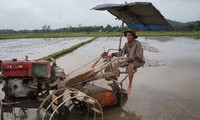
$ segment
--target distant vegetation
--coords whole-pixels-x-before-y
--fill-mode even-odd
[[[21,30],[15,31],[17,30],[8,29],[0,30],[0,34],[9,34],[24,33],[51,33],[49,32],[56,33],[63,33],[61,32],[69,33],[76,32],[74,33],[85,32],[89,32],[87,33],[92,32],[117,32],[121,31],[121,27],[117,26],[115,26],[107,25],[106,27],[100,26],[81,26],[75,27],[69,26],[64,28],[54,29],[50,29],[50,28],[49,24],[48,26],[44,25],[46,26],[42,26],[42,29],[30,30]]]
[[[34,38],[57,37],[68,37],[75,36],[73,37],[88,36],[98,37],[101,36],[118,36],[120,35],[121,27],[119,26],[115,26],[107,25],[106,27],[102,26],[85,26],[79,25],[78,27],[74,27],[70,26],[62,28],[56,29],[52,29],[51,30],[50,25],[45,25],[40,28],[42,29],[28,30],[18,30],[6,29],[0,30],[0,39],[13,38]],[[157,32],[147,31],[139,31],[138,33],[141,35],[177,35],[175,36],[183,35],[196,36],[200,36],[200,21],[189,22],[185,23],[177,22],[178,21],[167,20],[174,28],[175,31],[173,32],[165,32],[161,31]],[[124,29],[127,29],[127,27],[124,27]]]
[[[14,33],[4,34],[0,34],[0,39],[8,39],[25,38],[50,38],[67,37],[115,37],[113,36],[118,37],[122,34],[119,32],[57,32],[59,33],[52,32],[49,32],[45,33]],[[200,37],[200,31],[137,31],[137,35],[142,36],[185,36]]]
[[[175,21],[169,20],[167,20],[169,23],[170,24],[173,26],[176,31],[200,31],[200,21],[189,22],[183,23]]]

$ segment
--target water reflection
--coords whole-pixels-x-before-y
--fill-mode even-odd
[[[170,41],[175,39],[173,37],[165,36],[160,37],[152,36],[147,36],[149,37],[144,37],[145,40],[156,40],[161,42],[165,42]]]
[[[138,116],[133,112],[128,111],[120,107],[116,106],[112,106],[104,108],[104,120],[142,120],[142,116]]]
[[[197,37],[193,37],[194,40],[200,40],[200,36],[195,36]]]

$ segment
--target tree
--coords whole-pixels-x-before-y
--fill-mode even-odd
[[[50,30],[50,25],[48,25],[47,28],[47,30]]]
[[[108,24],[105,28],[106,33],[107,32],[111,32],[112,30],[112,26]]]
[[[46,26],[47,27],[45,24],[43,27],[42,25],[42,30],[46,30]]]

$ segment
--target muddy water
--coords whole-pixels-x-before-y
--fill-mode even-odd
[[[120,119],[133,120],[137,119],[148,120],[200,120],[200,93],[199,95],[200,88],[200,53],[199,55],[200,47],[200,41],[193,38],[181,37],[140,37],[139,40],[143,43],[145,57],[147,62],[144,68],[140,68],[135,75],[133,84],[133,88],[132,92],[129,96],[127,104],[122,108],[111,108],[105,109],[105,119],[112,120]],[[114,48],[118,48],[118,38],[100,38],[97,40],[64,57],[57,60],[58,64],[63,66],[65,68],[65,72],[69,73],[97,57],[102,53],[104,49]],[[104,81],[98,81],[97,84],[104,86],[106,82]],[[124,85],[127,87],[128,79]],[[123,38],[123,45],[126,40]]]
[[[200,53],[199,55],[200,47],[200,41],[193,38],[181,37],[139,37],[138,40],[142,42],[144,50],[146,61],[144,68],[139,68],[134,77],[133,87],[132,92],[129,96],[128,102],[121,108],[115,106],[113,107],[109,107],[104,109],[104,119],[107,120],[200,120],[200,93],[199,95],[200,87]],[[81,66],[86,66],[81,69],[85,69],[92,64],[87,65],[88,62],[93,60],[98,57],[104,50],[108,50],[110,48],[118,48],[119,38],[114,37],[110,38],[99,38],[95,41],[80,48],[72,53],[61,58],[57,60],[57,64],[61,66],[65,69],[66,75],[77,69]],[[17,54],[17,52],[14,54],[10,53],[8,48],[1,48],[0,50],[7,50],[9,54],[6,55],[1,53],[1,57],[6,58],[12,58],[15,54],[19,56],[19,58],[23,58],[25,54]],[[23,119],[34,119],[34,111],[30,110],[28,112],[28,116]],[[103,80],[94,82],[94,83],[102,86],[106,86],[107,82]],[[65,43],[61,43],[52,48],[60,48],[61,44]],[[41,47],[40,51],[44,52],[42,49],[49,45],[48,44]],[[125,88],[127,87],[128,81],[127,79],[124,84]],[[123,38],[122,45],[126,42],[125,38]],[[6,118],[12,118],[10,115]],[[19,52],[19,53],[23,53],[23,50]],[[51,45],[58,42],[53,42]],[[31,44],[27,49],[31,47]],[[35,56],[36,59],[39,56]],[[37,55],[37,53],[33,53]],[[1,92],[1,96],[3,95]]]
[[[29,57],[29,59],[35,59],[40,58],[61,50],[72,46],[76,44],[90,39],[89,37],[79,37],[81,38],[75,37],[69,37],[65,38],[47,38],[21,39],[4,40],[0,40],[0,60],[12,59],[13,58],[22,59],[26,58],[24,56],[28,55]]]

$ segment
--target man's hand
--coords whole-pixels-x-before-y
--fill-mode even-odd
[[[107,57],[109,57],[108,52],[105,52],[101,54],[101,56],[103,59]]]
[[[124,60],[128,62],[134,61],[134,57],[132,56],[129,57]]]

